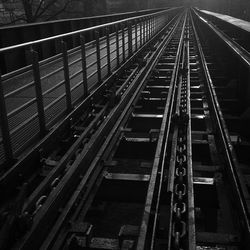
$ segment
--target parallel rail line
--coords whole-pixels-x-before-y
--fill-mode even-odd
[[[247,176],[242,173],[231,138],[232,134],[230,124],[225,121],[226,111],[221,108],[222,103],[217,95],[217,76],[210,66],[216,64],[216,59],[207,54],[208,46],[201,37],[201,30],[197,29],[197,13],[186,10],[158,33],[95,90],[31,151],[0,178],[0,187],[8,188],[2,194],[1,215],[0,220],[4,222],[0,232],[0,248],[5,249],[159,249],[248,249],[250,245],[249,194],[245,180]]]

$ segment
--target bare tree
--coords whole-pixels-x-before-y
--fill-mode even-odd
[[[6,7],[6,11],[9,11],[11,18],[10,22],[8,24],[14,23],[21,22],[33,23],[34,22],[43,20],[44,21],[50,20],[55,18],[66,10],[72,2],[78,1],[80,0],[20,0],[12,2],[8,0],[4,0],[3,3]]]

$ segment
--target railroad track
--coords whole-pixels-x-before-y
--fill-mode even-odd
[[[126,62],[119,71],[114,74],[95,91],[30,153],[0,178],[0,185],[7,188],[3,194],[2,223],[0,242],[2,248],[35,249],[199,249],[248,249],[250,236],[249,213],[247,205],[248,194],[245,183],[242,179],[230,138],[213,84],[214,79],[207,65],[214,62],[214,58],[206,57],[207,47],[200,40],[189,11],[185,11],[155,38],[144,46],[139,53]],[[8,209],[14,201],[16,205],[12,209]]]
[[[150,65],[150,61],[154,60],[155,54],[158,50],[157,46],[163,46],[164,42],[164,36],[167,37],[171,35],[176,26],[175,19],[172,23],[168,28],[168,32],[158,34],[151,42],[147,44],[118,70],[94,92],[71,114],[66,119],[29,153],[9,170],[1,177],[1,185],[5,188],[2,193],[4,206],[3,213],[6,218],[6,203],[10,204],[14,203],[21,198],[21,205],[19,204],[18,212],[14,206],[14,215],[10,213],[11,220],[7,218],[6,228],[9,228],[9,223],[16,214],[24,215],[27,220],[32,220],[49,195],[55,188],[72,167],[80,164],[76,162],[79,155],[83,155],[89,162],[89,157],[94,158],[93,149],[97,147],[107,134],[119,113],[125,105],[127,100],[140,80]],[[160,42],[158,37],[162,37]],[[6,231],[5,226],[2,231]]]
[[[245,49],[240,46],[240,44],[233,45],[235,41],[231,41],[229,37],[226,37],[225,44],[231,43],[232,45],[231,51],[226,49],[220,51],[215,47],[205,41],[204,37],[200,36],[200,48],[202,45],[203,55],[202,54],[203,60],[207,64],[206,68],[209,73],[206,77],[210,83],[209,86],[211,94],[214,104],[217,110],[217,116],[220,122],[216,123],[219,127],[214,129],[221,130],[221,134],[215,133],[217,144],[218,140],[223,141],[224,146],[218,149],[218,154],[225,150],[226,154],[222,157],[225,163],[226,162],[225,174],[228,179],[225,185],[232,185],[229,190],[233,193],[238,193],[239,194],[230,198],[239,206],[232,205],[234,209],[241,213],[240,225],[245,223],[244,227],[243,238],[249,245],[249,200],[250,196],[249,189],[249,158],[246,152],[250,149],[249,136],[246,127],[248,123],[247,117],[243,118],[248,109],[247,103],[245,101],[246,96],[243,94],[245,90],[243,79],[246,76],[249,64],[248,53],[244,54],[243,52]],[[240,64],[240,70],[233,68],[236,63]],[[197,27],[197,32],[201,35],[201,30]],[[239,85],[242,82],[241,90],[238,89]],[[236,54],[230,55],[233,50]],[[237,73],[242,76],[237,77]],[[238,55],[238,51],[242,51]]]

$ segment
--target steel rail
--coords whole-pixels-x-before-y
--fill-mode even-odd
[[[163,118],[156,150],[152,171],[150,181],[148,188],[144,211],[137,244],[136,249],[145,249],[146,243],[146,237],[148,229],[150,216],[153,204],[153,197],[155,196],[155,192],[159,186],[161,186],[163,175],[163,166],[162,162],[164,162],[166,154],[166,144],[168,140],[170,128],[172,111],[174,104],[176,87],[175,89],[178,74],[178,70],[181,52],[183,36],[184,36],[184,31],[185,21],[184,21],[182,25],[182,29],[180,41],[178,47],[176,59],[174,68],[171,80],[166,106],[165,106]],[[160,172],[160,184],[157,180],[159,176],[158,172]],[[186,21],[186,13],[184,18]],[[176,24],[176,28],[178,27]]]
[[[181,54],[181,60],[179,63],[179,75],[176,83],[178,87],[178,90],[176,95],[175,118],[184,119],[180,121],[171,120],[174,126],[173,131],[170,161],[168,165],[163,162],[162,170],[168,166],[168,181],[166,193],[161,194],[162,190],[161,186],[159,190],[158,194],[156,214],[154,224],[154,230],[151,239],[151,249],[154,249],[155,245],[156,227],[159,212],[160,200],[161,195],[169,195],[170,207],[169,217],[168,240],[167,249],[178,248],[189,249],[191,250],[196,248],[195,235],[194,208],[193,172],[192,167],[192,154],[191,125],[190,89],[189,40],[189,12],[185,25],[185,34],[182,42],[183,42]],[[186,194],[181,194],[186,198],[182,200],[184,212],[178,212],[179,207],[176,202],[176,197],[174,203],[174,198],[176,190],[175,181],[180,185],[186,185]],[[177,158],[186,155],[186,168],[184,161],[183,165],[178,165]],[[186,229],[180,233],[179,229],[176,224],[181,222],[185,223],[187,224],[183,224]],[[184,152],[177,154],[178,148],[181,144],[186,145],[186,151],[184,148]],[[185,248],[180,244],[186,242]],[[185,134],[180,136],[180,131]],[[177,170],[179,171],[179,175],[177,175]],[[185,183],[181,184],[185,179]],[[165,154],[164,159],[167,158]],[[182,177],[180,178],[181,173]]]
[[[59,175],[61,180],[62,176],[61,171],[62,172],[63,172],[67,165],[69,161],[75,153],[81,146],[84,139],[90,136],[93,127],[97,127],[97,123],[101,121],[104,122],[104,119],[99,119],[102,117],[107,116],[109,107],[110,105],[108,102],[102,109],[99,113],[101,113],[101,115],[97,114],[95,118],[74,143],[64,156],[62,158],[57,165],[46,178],[34,191],[30,196],[28,201],[26,205],[25,203],[24,210],[26,211],[30,211],[30,210],[34,205],[39,198],[39,197],[43,196],[44,191],[45,191]],[[124,94],[120,92],[127,90],[126,89],[125,86],[129,84],[129,83],[133,77],[136,77],[136,73],[140,74],[139,73],[139,69],[135,68],[132,72],[130,76],[128,78],[123,84],[116,92],[115,96],[118,96],[120,97]]]
[[[48,177],[52,177],[46,179],[48,182],[51,178],[53,179],[49,182],[49,186],[53,186],[52,185],[56,179],[60,180],[61,179],[57,177],[61,175],[60,172],[58,175],[58,171],[63,167],[65,168],[66,164],[65,161],[69,159],[75,152],[67,153],[69,154],[66,153],[65,157],[58,163],[64,163],[58,165],[54,172],[53,170]],[[89,127],[89,129],[86,129],[82,135],[82,137],[85,136],[90,133],[94,126],[95,127],[96,127],[98,122],[100,122],[100,118],[104,116],[108,107],[108,104],[106,104],[101,112],[98,113],[96,117],[92,122]],[[35,194],[31,194],[31,197],[28,202],[25,206],[24,208],[27,212],[27,209],[30,209],[26,206],[30,205],[31,207],[35,204],[38,204],[38,200],[40,200],[39,196],[37,200]],[[46,191],[47,194],[48,185],[44,185],[43,186],[44,182],[35,190],[39,190],[41,192],[39,193]],[[82,140],[79,140],[82,138],[78,138],[80,139],[74,143],[73,147],[76,147],[76,145],[81,146]],[[41,205],[40,206],[40,201],[39,203],[39,207],[38,205],[34,212],[32,212],[33,216],[37,213]],[[43,201],[46,197],[47,196],[43,195],[41,197]],[[58,180],[57,182],[57,186],[59,184]]]
[[[188,70],[187,79],[187,111],[188,119],[187,134],[187,172],[188,176],[187,180],[188,188],[188,212],[187,210],[188,216],[188,236],[189,248],[191,249],[196,248],[196,231],[195,220],[194,189],[193,176],[192,153],[192,133],[191,126],[192,128],[191,119],[191,82],[190,78],[191,74],[190,63],[190,29],[188,29],[188,34],[186,46],[187,52],[187,72]],[[189,28],[190,26],[190,22],[192,26],[191,18],[191,14],[189,10]]]
[[[142,75],[143,79],[141,81],[140,85],[135,92],[126,107],[119,119],[107,138],[104,144],[101,148],[94,160],[91,164],[90,168],[89,168],[87,176],[83,178],[78,187],[76,192],[72,195],[72,197],[65,206],[65,208],[52,229],[52,233],[48,237],[48,238],[45,242],[42,247],[44,248],[51,247],[51,246],[55,240],[55,238],[66,219],[75,209],[73,204],[78,203],[76,202],[81,196],[81,202],[85,208],[86,206],[85,202],[88,196],[93,190],[96,185],[97,179],[102,171],[102,167],[97,167],[106,152],[110,150],[109,147],[114,144],[109,141],[115,141],[117,138],[119,133],[119,127],[123,127],[125,123],[128,118],[129,114],[132,110],[131,105],[138,99],[138,95],[140,95],[140,91],[146,83],[149,72],[154,68],[158,60],[158,58],[164,48],[161,48],[162,45],[159,45],[157,51],[153,57],[153,63],[148,62],[146,66],[148,73]],[[165,38],[162,44],[167,44],[170,38]],[[87,187],[88,191],[84,191],[87,183],[89,183]],[[88,180],[89,177],[92,180]],[[89,204],[89,201],[87,201],[87,204]],[[171,34],[172,37],[172,31]]]
[[[94,99],[98,100],[102,96],[102,92],[109,88],[110,84],[107,82],[113,82],[116,76],[119,72],[123,70],[140,54],[139,52],[143,51],[152,41],[157,39],[165,29],[164,27],[158,34],[154,36],[152,40],[149,41],[137,52],[127,61],[121,66],[122,67],[109,77],[109,81],[104,81],[103,84],[86,99],[85,102],[78,106],[71,114],[66,117],[69,119],[66,119],[57,126],[55,130],[51,131],[50,136],[47,136],[34,150],[29,153],[17,164],[7,173],[3,176],[2,176],[0,181],[3,186],[7,187],[9,185],[13,185],[10,183],[15,183],[15,179],[18,178],[19,173],[22,172],[24,175],[30,168],[31,160],[34,156],[34,161],[37,156],[39,157],[39,152],[44,145],[49,145],[51,141],[55,140],[59,135],[68,125],[67,123],[77,118],[81,113],[83,108],[89,103],[93,102]],[[117,91],[117,94],[124,90],[124,88]]]
[[[178,73],[180,69],[183,59],[184,27],[185,29],[186,24],[186,20],[187,16],[185,16],[185,19],[182,27],[182,31],[181,36],[179,42],[178,49],[175,62],[176,68],[175,66],[175,71],[172,76],[172,80],[171,81],[174,87],[172,87],[173,89],[171,95],[173,97],[172,101],[172,105],[170,106],[168,123],[167,125],[167,129],[163,129],[167,131],[166,136],[167,134],[166,139],[163,146],[164,147],[162,155],[162,162],[160,162],[160,174],[159,187],[157,192],[157,196],[155,209],[156,213],[155,213],[153,225],[152,234],[150,238],[150,249],[154,249],[155,245],[155,240],[157,223],[159,212],[160,200],[164,178],[164,169],[166,169],[167,149],[169,145],[169,139],[168,139],[170,131],[171,123],[173,123],[174,114],[178,114],[179,112],[180,98],[180,89],[181,85],[178,83],[179,79]],[[177,138],[176,130],[173,134],[172,139],[173,144],[176,142]],[[172,161],[171,163],[170,161],[169,170],[169,174],[173,168],[171,168]],[[170,184],[170,180],[169,178],[169,182]],[[176,147],[177,145],[173,146]],[[173,180],[173,178],[170,179]]]
[[[39,235],[45,234],[44,229],[45,224],[48,224],[48,219],[55,215],[56,210],[66,202],[70,191],[70,193],[74,192],[74,188],[78,185],[80,180],[76,181],[76,177],[81,173],[84,177],[84,172],[88,170],[87,166],[95,156],[97,153],[99,159],[100,153],[95,152],[98,148],[97,146],[103,143],[108,144],[104,142],[106,134],[109,134],[109,138],[112,139],[112,133],[110,133],[110,129],[114,126],[117,127],[115,123],[120,120],[121,111],[123,111],[123,115],[127,109],[131,109],[131,105],[128,105],[128,101],[130,104],[138,95],[149,73],[157,61],[157,57],[161,48],[164,44],[164,40],[161,46],[158,47],[156,51],[148,61],[145,67],[142,68],[141,73],[137,75],[135,80],[133,84],[131,84],[123,95],[118,106],[114,108],[111,112],[103,122],[101,126],[96,133],[90,140],[87,148],[83,150],[72,165],[67,173],[58,184],[51,194],[47,199],[44,204],[38,212],[34,219],[34,223],[31,229],[25,237],[23,242],[20,247],[22,249],[26,249],[39,243],[34,241],[34,237],[39,231]],[[78,188],[77,191],[78,194]]]
[[[213,111],[216,122],[217,128],[218,126],[217,132],[223,147],[224,156],[227,166],[225,169],[231,179],[231,183],[233,187],[233,193],[234,193],[242,220],[243,228],[242,232],[245,237],[244,239],[249,247],[250,231],[250,221],[249,212],[246,203],[246,199],[249,199],[246,189],[247,189],[246,185],[244,184],[234,149],[232,145],[226,124],[221,111],[220,107],[214,87],[205,58],[194,23],[192,18],[192,24],[196,40],[196,42],[199,52],[199,57],[202,64],[202,69],[205,79],[207,89],[209,94],[211,106],[211,110]]]

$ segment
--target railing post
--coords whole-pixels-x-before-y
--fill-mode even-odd
[[[150,39],[150,16],[148,19],[148,39]]]
[[[148,31],[149,37],[150,40],[151,36],[151,19],[149,16],[148,21],[148,25],[149,29],[148,27],[149,33]]]
[[[89,93],[88,92],[87,72],[87,68],[86,57],[85,38],[84,35],[81,34],[80,37],[81,49],[82,65],[83,81],[84,97],[87,97]]]
[[[150,16],[148,19],[148,40],[150,37]]]
[[[68,55],[67,48],[67,44],[62,39],[61,43],[62,49],[63,61],[64,71],[65,89],[66,98],[67,110],[69,113],[72,109],[71,92],[70,82],[69,73]]]
[[[117,24],[116,27],[116,48],[117,62],[117,66],[118,68],[120,64],[119,55],[119,28]]]
[[[131,22],[128,22],[128,48],[129,56],[131,56],[133,52],[133,43],[132,30],[132,26]]]
[[[149,38],[149,20],[150,19],[146,18],[146,42]]]
[[[155,17],[153,15],[152,20],[152,37],[154,34],[154,21]]]
[[[146,37],[146,23],[144,17],[143,19],[143,45],[145,43]]]
[[[138,43],[137,45],[138,42],[138,38],[137,29],[137,20],[135,20],[135,50],[137,51],[138,47]]]
[[[101,78],[101,64],[100,51],[100,47],[99,32],[97,31],[95,31],[96,46],[96,50],[97,64],[97,68],[98,82],[100,83],[102,79]]]
[[[13,161],[14,158],[13,153],[11,142],[11,140],[9,128],[7,113],[6,106],[3,89],[2,82],[1,71],[0,74],[0,121],[2,133],[3,143],[3,145],[5,153],[5,157],[7,162]]]
[[[123,23],[121,24],[122,28],[122,47],[123,61],[127,60],[126,59],[126,58],[125,52],[126,54],[125,46],[125,31],[124,30],[125,28]]]
[[[153,30],[152,23],[153,25],[152,20],[153,22],[153,17],[150,17],[150,39],[153,35],[153,31],[152,33]]]
[[[112,74],[111,73],[111,64],[110,49],[110,40],[109,31],[110,33],[109,27],[106,27],[106,38],[107,54],[107,63],[108,75]]]
[[[140,46],[142,46],[142,41],[143,43],[142,38],[143,40],[142,35],[142,19],[140,19]]]
[[[36,94],[36,98],[37,104],[38,114],[40,129],[40,133],[41,137],[45,135],[47,133],[46,126],[45,115],[42,90],[41,84],[40,71],[39,65],[38,54],[31,46],[31,49],[32,62],[34,81]]]

